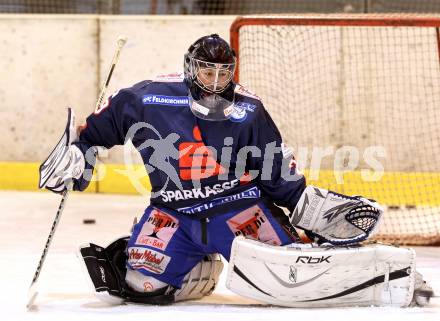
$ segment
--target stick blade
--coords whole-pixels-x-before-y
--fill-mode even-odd
[[[34,303],[38,294],[38,292],[33,284],[29,289],[28,295],[28,299],[26,307],[29,311],[34,305]]]

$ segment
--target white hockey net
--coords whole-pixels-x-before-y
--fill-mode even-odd
[[[231,43],[238,56],[238,81],[261,97],[264,104],[279,127],[286,143],[294,148],[299,165],[305,169],[308,183],[351,195],[361,195],[375,199],[386,207],[385,219],[380,231],[380,240],[409,244],[434,244],[440,242],[440,84],[439,35],[440,19],[422,16],[372,15],[352,16],[340,15],[314,16],[244,17],[237,19],[231,27]]]

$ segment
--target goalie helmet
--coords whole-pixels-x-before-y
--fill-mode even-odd
[[[232,81],[235,69],[235,54],[226,41],[216,34],[212,34],[201,38],[191,45],[184,57],[184,71],[185,81],[188,87],[188,93],[191,111],[198,117],[203,119],[216,121],[228,119],[233,111],[234,99],[234,89],[236,84]]]

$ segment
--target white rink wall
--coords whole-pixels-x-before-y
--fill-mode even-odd
[[[124,48],[107,92],[108,96],[119,88],[128,87],[141,80],[150,79],[159,74],[183,71],[183,56],[190,44],[200,37],[213,32],[229,40],[229,27],[236,16],[108,16],[86,15],[0,15],[0,115],[0,161],[39,162],[46,157],[64,129],[66,115],[65,108],[69,106],[74,108],[79,123],[83,122],[86,116],[92,112],[102,82],[105,78],[114,52],[118,35],[128,36],[128,42]],[[121,147],[111,152],[104,162],[119,163],[123,161]]]

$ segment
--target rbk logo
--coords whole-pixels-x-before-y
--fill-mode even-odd
[[[303,256],[299,256],[296,261],[295,263],[299,263],[314,264],[321,263],[323,262],[330,263],[329,258],[330,260],[331,256],[324,257],[324,256],[319,257]]]
[[[197,180],[213,176],[217,176],[226,172],[226,171],[221,165],[217,163],[212,150],[203,144],[201,133],[199,128],[196,125],[193,130],[193,136],[196,142],[184,142],[179,145],[179,175],[182,180]]]

